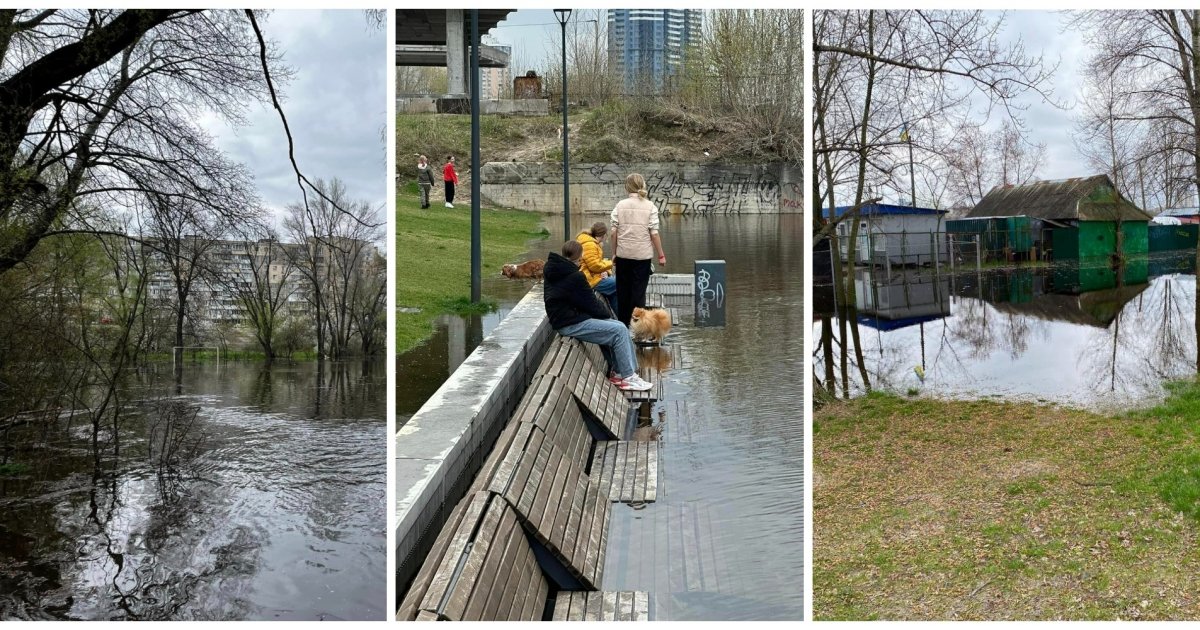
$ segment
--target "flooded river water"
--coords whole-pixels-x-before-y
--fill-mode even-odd
[[[0,618],[154,619],[384,619],[386,595],[386,363],[377,361],[347,363],[283,362],[269,367],[259,363],[187,364],[176,381],[170,364],[153,366],[137,376],[124,394],[131,402],[117,434],[105,429],[99,458],[91,448],[91,426],[80,422],[14,429],[7,437],[7,461],[21,464],[21,473],[0,479]],[[172,457],[162,456],[169,440]]]
[[[662,479],[657,501],[637,511],[624,504],[614,504],[603,590],[649,590],[655,619],[801,619],[803,612],[803,332],[804,219],[801,215],[747,215],[702,217],[663,216],[661,233],[668,260],[664,273],[692,273],[695,259],[724,259],[728,265],[726,327],[697,329],[689,321],[677,322],[664,348],[639,351],[641,361],[655,360],[654,350],[679,358],[666,362],[664,400],[656,404],[638,438],[660,440]],[[400,359],[398,377],[401,422],[413,413],[529,287],[530,283],[495,278],[485,280],[484,293],[502,304],[499,314],[442,327],[430,343]],[[563,242],[561,219],[545,221],[551,237],[532,246],[528,257],[543,257]],[[605,217],[573,217],[573,231]]]
[[[956,398],[998,397],[1046,401],[1103,410],[1143,406],[1163,399],[1167,382],[1197,374],[1196,317],[1196,278],[1192,271],[1193,253],[1176,256],[1158,256],[1116,268],[1062,264],[1046,267],[939,273],[929,269],[857,269],[855,278],[856,302],[847,322],[857,327],[864,371],[874,389]],[[848,391],[840,370],[839,324],[831,285],[819,283],[813,288],[817,321],[812,333],[820,341],[825,325],[831,326],[835,382],[840,396]],[[847,375],[850,394],[863,392],[863,375],[850,337]],[[819,378],[825,374],[827,356],[819,347],[813,362]]]

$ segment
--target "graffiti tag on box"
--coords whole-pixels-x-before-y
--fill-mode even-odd
[[[696,322],[698,326],[714,324],[712,308],[720,311],[720,325],[724,322],[723,312],[725,297],[725,288],[722,279],[714,278],[710,271],[706,269],[701,269],[696,274],[696,289],[695,293],[696,305]]]

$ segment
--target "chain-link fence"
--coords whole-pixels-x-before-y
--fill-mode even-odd
[[[885,267],[962,267],[981,268],[986,266],[1012,264],[1033,261],[1048,260],[1048,252],[1043,248],[1041,240],[1036,240],[1027,232],[989,231],[985,233],[953,231],[886,231],[867,229],[859,232],[853,244],[855,264]],[[839,244],[843,261],[850,260],[851,240],[843,235]]]

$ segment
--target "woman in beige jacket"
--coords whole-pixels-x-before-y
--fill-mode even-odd
[[[651,271],[651,258],[656,252],[659,265],[665,265],[666,259],[658,232],[659,224],[659,213],[655,205],[647,199],[646,181],[641,174],[633,173],[626,177],[625,186],[628,196],[616,204],[610,217],[617,285],[616,290],[618,309],[617,316],[622,323],[629,326],[634,307],[645,307],[645,293]]]

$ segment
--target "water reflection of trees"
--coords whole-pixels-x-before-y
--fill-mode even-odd
[[[1164,276],[1153,281],[1148,288],[1124,306],[1107,329],[1092,329],[1080,352],[1079,363],[1092,387],[1100,391],[1119,392],[1153,392],[1161,388],[1163,382],[1181,377],[1195,369],[1196,341],[1194,326],[1196,296],[1194,282],[1179,276]]]
[[[1063,396],[1093,396],[1099,392],[1115,393],[1126,400],[1157,394],[1165,381],[1185,376],[1196,369],[1196,283],[1188,276],[1166,275],[1145,284],[1122,286],[1070,295],[1036,291],[1034,295],[1015,285],[996,291],[984,285],[960,287],[951,303],[952,317],[883,332],[867,328],[861,322],[863,312],[855,308],[819,314],[814,374],[818,385],[830,393],[834,382],[844,395],[870,390],[868,384],[897,390],[917,383],[912,371],[938,370],[938,385],[987,385],[978,365],[1003,353],[1016,370],[1034,347],[1044,352],[1049,344],[1061,344],[1056,350],[1071,354],[1082,381],[1072,380],[1084,391],[1062,391]],[[865,361],[860,364],[855,357],[853,336],[845,343],[842,323],[863,330]],[[836,381],[838,362],[867,374],[871,380],[845,379],[850,370],[843,369],[841,382]],[[845,312],[844,322],[833,322]],[[1072,328],[1083,334],[1067,334]]]

